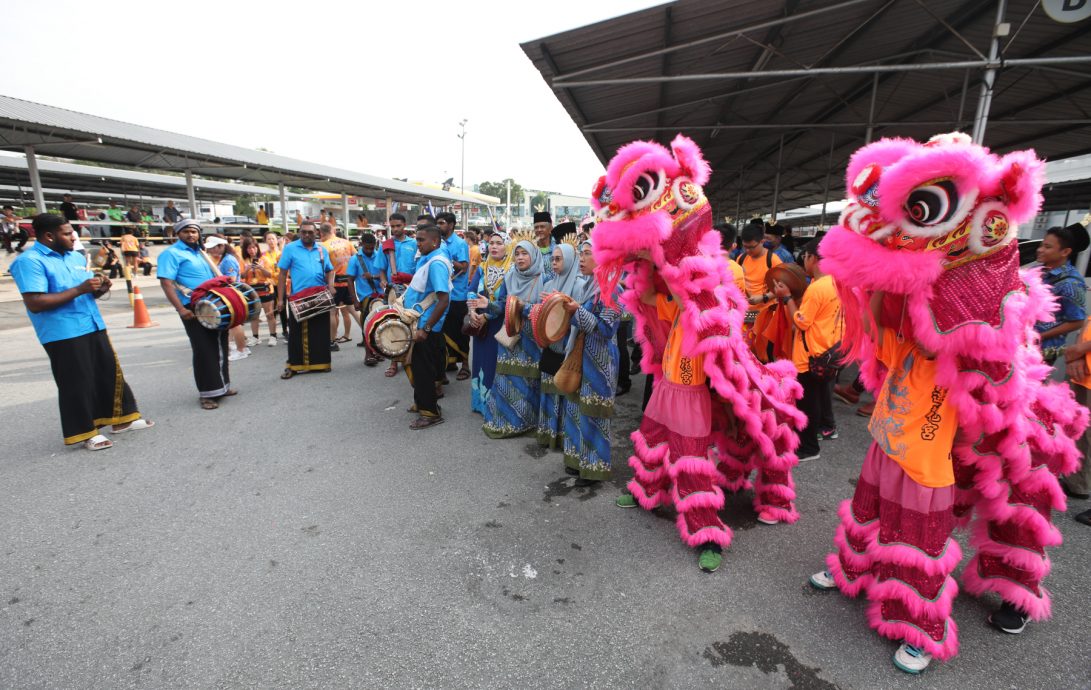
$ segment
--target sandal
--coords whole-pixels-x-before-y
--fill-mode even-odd
[[[213,410],[218,409],[219,405],[216,399],[210,398],[205,398],[200,401],[201,408],[207,410]]]
[[[406,412],[411,413],[417,413],[418,409],[416,405],[414,404],[407,408]]]
[[[445,421],[443,417],[439,416],[433,417],[428,417],[420,416],[409,425],[410,430],[420,430],[443,423]]]
[[[455,378],[459,381],[468,380],[471,376],[471,372],[463,366],[458,372]]]
[[[279,378],[286,380],[292,378],[296,373],[295,371],[289,368],[285,368],[283,372]]]
[[[231,389],[229,388],[226,393],[225,392],[223,396],[220,397],[230,397],[238,395],[238,391],[235,389]]]
[[[116,426],[111,427],[111,431],[116,434],[136,430],[141,430],[153,427],[155,423],[146,419],[140,418],[130,423],[120,427]]]
[[[384,375],[386,377],[393,377],[397,375],[398,371],[397,364],[392,362],[390,366],[385,370]]]
[[[351,342],[351,338],[347,336],[342,336],[337,338],[334,342],[339,343],[346,343]]]
[[[96,451],[110,448],[114,445],[111,440],[102,434],[97,434],[84,442],[84,448],[91,451]]]

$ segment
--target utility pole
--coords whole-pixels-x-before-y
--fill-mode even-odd
[[[460,186],[462,197],[460,204],[462,218],[463,234],[468,230],[468,211],[466,199],[465,180],[465,137],[466,135],[465,126],[468,120],[464,118],[458,123],[461,131],[458,136],[461,141],[461,163]]]
[[[506,229],[510,230],[512,225],[511,216],[511,180],[510,178],[506,180]]]

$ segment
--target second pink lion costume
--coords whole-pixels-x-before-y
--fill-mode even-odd
[[[867,596],[869,624],[885,637],[905,641],[894,660],[901,670],[920,672],[932,657],[947,659],[958,653],[957,629],[950,610],[959,588],[952,576],[962,557],[958,543],[948,537],[953,526],[973,520],[971,542],[975,552],[962,575],[962,589],[976,595],[992,591],[1032,621],[1050,617],[1050,596],[1041,583],[1051,568],[1046,548],[1061,543],[1050,513],[1066,506],[1056,475],[1072,472],[1080,459],[1073,441],[1087,426],[1087,410],[1076,404],[1068,388],[1047,381],[1050,368],[1043,364],[1033,326],[1048,317],[1055,305],[1036,270],[1020,270],[1016,241],[1018,224],[1032,219],[1039,208],[1042,164],[1030,150],[997,156],[957,132],[922,143],[901,139],[882,139],[855,152],[847,171],[848,204],[839,223],[822,242],[823,269],[835,278],[844,304],[845,338],[870,390],[883,392],[871,427],[875,440],[852,500],[842,503],[835,551],[827,559],[828,571],[811,577],[816,587],[836,587],[849,596]],[[914,483],[884,431],[899,412],[901,384],[880,363],[883,350],[865,333],[898,332],[898,343],[910,343],[920,365],[925,358],[935,387],[933,411],[919,418],[920,428],[896,429],[907,442],[932,441],[940,405],[948,406],[958,425],[946,448],[950,486],[934,489]],[[897,377],[907,376],[911,366],[897,359]]]
[[[628,487],[641,507],[674,506],[678,530],[687,545],[717,552],[731,542],[732,532],[717,516],[725,501],[724,492],[754,488],[754,506],[764,523],[792,523],[798,519],[791,469],[796,465],[797,429],[806,421],[794,405],[801,392],[790,360],[764,365],[753,356],[742,329],[747,302],[736,286],[718,233],[712,229],[712,211],[702,189],[711,172],[694,141],[679,135],[669,149],[655,142],[632,142],[619,150],[596,187],[592,201],[600,221],[594,230],[594,250],[602,295],[611,295],[625,272],[625,289],[620,300],[636,320],[636,338],[643,346],[642,368],[657,379],[641,428],[631,435],[636,451],[629,461],[635,475]]]

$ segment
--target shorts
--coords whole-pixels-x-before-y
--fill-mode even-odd
[[[353,306],[351,299],[348,285],[335,285],[334,304],[336,306]]]
[[[275,295],[271,292],[267,292],[269,293],[261,294],[259,292],[260,302],[263,304],[273,302],[275,299]]]
[[[123,251],[122,254],[126,257],[137,257],[141,254],[140,253],[139,251]]]

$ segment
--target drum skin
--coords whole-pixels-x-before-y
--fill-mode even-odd
[[[783,282],[789,289],[792,297],[798,305],[807,287],[807,275],[802,267],[794,263],[782,263],[769,269],[766,276],[766,289],[770,292],[774,292],[775,281]]]

